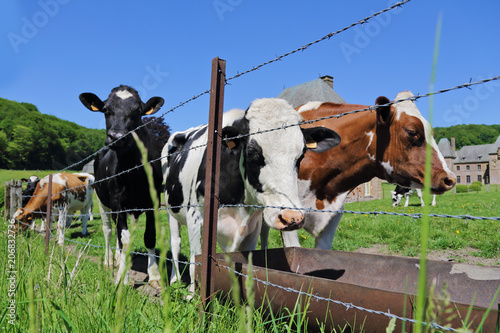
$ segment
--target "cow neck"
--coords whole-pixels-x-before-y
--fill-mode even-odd
[[[379,174],[379,169],[377,151],[377,124],[375,112],[364,112],[348,115],[338,118],[333,118],[318,122],[310,126],[325,126],[337,132],[341,138],[339,146],[320,154],[308,152],[300,167],[299,174],[299,179],[311,181],[310,187],[315,193],[318,199],[332,202],[339,194],[347,192],[359,185],[370,180]],[[327,104],[327,107],[322,107],[318,110],[302,112],[304,119],[311,119],[333,115],[368,107],[363,105],[349,105]]]

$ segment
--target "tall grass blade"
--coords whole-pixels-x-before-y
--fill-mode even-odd
[[[423,207],[423,214],[421,230],[421,243],[419,279],[418,286],[417,309],[417,322],[415,326],[415,332],[419,333],[422,332],[422,324],[424,321],[425,308],[426,290],[426,274],[427,276],[426,261],[429,232],[429,221],[430,205],[428,204]],[[423,195],[426,202],[430,203],[431,174],[432,160],[432,148],[429,142],[427,142],[426,149],[425,171]],[[430,86],[430,92],[433,92],[436,73],[442,22],[442,14],[440,14],[437,22],[436,35],[434,47],[434,53]],[[434,96],[432,94],[429,98],[429,112],[428,119],[430,124],[432,125]]]

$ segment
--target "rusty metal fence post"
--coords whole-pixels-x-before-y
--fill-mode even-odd
[[[46,221],[45,226],[46,224],[45,235],[45,254],[48,255],[49,245],[51,226],[51,221],[52,191],[52,179],[53,175],[51,173],[49,176],[48,190],[47,197],[47,208]]]
[[[214,282],[215,259],[217,236],[217,222],[219,202],[219,183],[221,147],[222,141],[221,133],[222,127],[222,118],[224,97],[225,73],[226,61],[217,57],[212,60],[211,86],[210,95],[210,111],[208,129],[208,137],[206,154],[206,173],[203,232],[202,255],[201,293],[202,305],[202,313],[206,311],[210,311],[210,303],[212,299],[214,291]]]

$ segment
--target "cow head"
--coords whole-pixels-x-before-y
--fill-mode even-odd
[[[154,114],[160,109],[164,102],[163,98],[159,97],[152,97],[145,103],[142,102],[136,90],[128,86],[122,85],[113,89],[107,99],[103,101],[93,93],[82,93],[79,97],[84,106],[94,112],[98,111],[104,113],[106,120],[106,145],[113,143],[110,148],[116,150],[130,145],[133,140],[131,136],[122,139],[122,137],[142,124],[142,116]]]
[[[24,191],[23,189],[22,196],[22,206],[24,207],[28,203],[36,188],[36,187],[40,180],[38,177],[33,175],[28,178],[29,179],[23,178],[20,180],[25,183],[26,181],[27,185]]]
[[[239,168],[244,181],[247,194],[246,204],[256,204],[264,206],[274,206],[264,208],[263,213],[264,220],[270,227],[280,230],[292,230],[302,228],[304,220],[304,215],[298,193],[298,171],[301,160],[308,149],[314,152],[321,153],[340,144],[340,136],[335,132],[329,129],[321,127],[302,129],[298,126],[292,126],[277,130],[272,129],[302,122],[302,117],[286,101],[279,99],[260,99],[253,102],[242,119],[234,122],[233,126],[227,126],[223,128],[223,137],[232,139],[226,141],[228,148],[240,152],[240,164]],[[249,133],[253,135],[240,138],[233,138],[238,135]],[[278,207],[290,207],[285,210]]]
[[[393,104],[388,106],[389,100],[385,97],[380,97],[376,99],[377,109],[377,150],[376,155],[384,176],[389,182],[398,184],[404,187],[422,188],[424,183],[426,148],[426,144],[430,144],[432,151],[431,190],[433,194],[441,194],[453,188],[456,182],[456,176],[448,167],[433,137],[432,129],[427,120],[423,118],[413,100],[408,100]],[[413,96],[412,92],[406,91],[398,94],[396,100],[406,99]]]
[[[14,225],[14,231],[17,235],[18,230],[23,231],[30,227],[35,217],[34,213],[25,209],[21,208],[18,208],[16,212],[14,213],[13,218],[17,221]]]
[[[401,201],[403,196],[401,193],[397,193],[396,191],[391,191],[391,193],[392,203],[393,207],[397,207]]]

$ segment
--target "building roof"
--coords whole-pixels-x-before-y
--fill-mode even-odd
[[[312,101],[340,103],[345,103],[347,102],[333,90],[333,78],[330,76],[323,76],[323,77],[288,88],[283,90],[277,97],[284,99],[290,103],[294,108]]]
[[[500,135],[494,144],[490,144],[469,146],[464,146],[458,151],[456,153],[457,156],[454,162],[455,164],[462,163],[474,163],[489,162],[489,155],[498,153],[498,149],[500,148]]]
[[[451,146],[451,145],[450,141],[446,138],[441,138],[438,144],[438,148],[445,159],[446,158],[456,158],[456,155]]]

